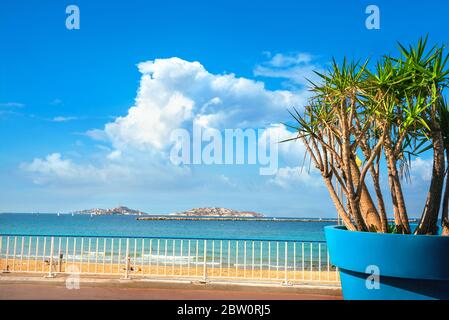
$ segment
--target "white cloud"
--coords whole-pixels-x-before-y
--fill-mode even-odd
[[[13,108],[21,108],[25,106],[23,103],[13,102],[3,102],[5,103],[0,103],[0,107]]]
[[[79,118],[72,116],[57,116],[52,119],[53,122],[66,122],[74,120],[76,120]]]
[[[44,159],[36,158],[29,164],[25,163],[21,165],[21,168],[26,171],[34,174],[34,178],[33,181],[37,184],[43,184],[51,181],[55,179],[66,181],[75,181],[79,182],[86,181],[94,181],[100,179],[104,179],[105,175],[103,170],[99,170],[91,165],[83,166],[75,164],[69,159],[62,159],[61,153],[54,153],[49,155]]]
[[[191,128],[193,122],[206,127],[213,127],[217,129],[247,127],[251,126],[264,127],[274,120],[285,118],[287,108],[294,106],[301,107],[305,101],[305,96],[301,94],[283,90],[273,91],[267,90],[262,82],[257,82],[249,79],[237,77],[233,74],[211,74],[198,62],[190,62],[177,58],[170,58],[144,62],[137,65],[142,75],[135,105],[128,110],[128,114],[123,117],[119,117],[113,122],[106,125],[104,130],[116,148],[121,149],[132,147],[141,150],[153,148],[160,150],[167,148],[170,144],[167,138],[172,130],[182,127]]]
[[[426,182],[431,180],[433,163],[432,159],[428,159],[416,158],[411,161],[410,168],[410,175],[412,182],[415,182],[420,180]]]
[[[218,177],[219,181],[225,185],[232,187],[236,187],[236,184],[231,181],[231,179],[223,174],[220,174]]]
[[[288,67],[294,65],[303,64],[307,64],[311,62],[312,61],[312,57],[311,55],[306,53],[286,54],[278,53],[271,57],[271,59],[265,64],[275,67]]]
[[[256,66],[253,72],[255,76],[274,78],[280,78],[288,80],[290,85],[297,86],[304,86],[309,84],[308,80],[317,82],[319,78],[314,71],[322,71],[322,68],[318,65],[312,62],[313,58],[310,54],[304,53],[285,54],[279,53],[273,56],[267,61]]]
[[[120,161],[108,161],[117,159],[120,155],[116,153],[112,152],[105,157],[104,161],[96,165],[88,164],[79,164],[74,162],[70,159],[64,159],[60,153],[54,153],[47,156],[43,159],[39,158],[35,158],[31,163],[23,163],[20,165],[21,169],[33,175],[33,183],[40,184],[87,185],[91,186],[106,185],[128,186],[139,185],[145,185],[149,187],[156,187],[174,182],[180,177],[190,175],[190,170],[185,167],[178,167],[168,166],[158,163],[152,163],[150,167],[143,158],[139,162],[133,159]]]
[[[298,140],[293,141],[281,142],[295,137],[295,132],[290,132],[284,124],[272,124],[264,130],[259,141],[264,141],[269,137],[268,141],[272,141],[279,142],[278,147],[279,152],[280,160],[287,164],[292,166],[296,166],[303,163],[304,158],[305,148],[302,142]]]
[[[64,102],[60,99],[56,98],[53,100],[52,100],[50,104],[53,105],[60,105]]]
[[[113,151],[107,155],[107,158],[111,160],[115,160],[120,159],[120,158],[122,154],[123,153],[119,150],[115,150]]]
[[[22,164],[22,169],[31,174],[36,183],[88,183],[93,180],[108,184],[112,181],[128,182],[136,180],[152,185],[169,181],[182,184],[179,179],[189,174],[189,183],[196,183],[189,168],[173,166],[169,160],[169,149],[172,144],[169,138],[172,130],[179,128],[191,129],[193,124],[220,129],[231,128],[268,128],[267,134],[277,134],[282,139],[287,138],[290,134],[284,125],[270,125],[274,121],[288,118],[287,109],[293,106],[301,109],[307,98],[306,91],[269,90],[265,88],[264,83],[236,76],[232,74],[211,74],[198,62],[190,62],[177,58],[169,58],[139,63],[138,68],[142,74],[134,105],[130,107],[126,115],[119,117],[105,125],[103,130],[99,129],[88,130],[85,134],[95,140],[103,142],[105,147],[97,154],[83,160],[94,164],[80,164],[65,158],[58,153],[51,154],[43,159],[38,158],[27,164]],[[288,160],[286,164],[297,165],[302,151],[293,142],[280,145],[281,156]],[[223,184],[236,185],[217,171],[215,182]],[[67,121],[69,117],[56,117],[53,121]],[[286,64],[277,58],[275,64]]]
[[[272,141],[277,141],[281,143],[278,146],[280,161],[286,165],[279,168],[274,176],[268,180],[268,184],[273,184],[284,189],[290,189],[296,187],[303,187],[316,188],[322,186],[321,174],[312,166],[309,167],[309,161],[304,161],[304,157],[306,153],[306,149],[303,143],[299,140],[280,142],[295,137],[295,132],[290,132],[284,124],[273,124],[263,132],[262,137],[269,136]]]
[[[317,187],[322,186],[321,176],[319,174],[316,170],[311,168],[310,170],[306,167],[302,166],[290,167],[289,166],[285,167],[279,168],[276,174],[273,178],[268,181],[269,183],[277,185],[285,189],[290,189],[296,187]]]
[[[104,130],[96,129],[91,129],[93,130],[89,130],[84,134],[86,135],[92,139],[94,140],[101,141],[108,141],[108,137]]]

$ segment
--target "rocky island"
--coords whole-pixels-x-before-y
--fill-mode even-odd
[[[79,211],[71,212],[74,214],[80,214],[99,215],[142,215],[147,214],[143,212],[138,210],[131,209],[125,206],[119,206],[119,207],[107,209],[96,208]]]
[[[171,213],[167,215],[161,216],[152,216],[138,217],[137,220],[199,220],[206,221],[204,220],[225,221],[241,221],[246,220],[259,221],[266,220],[262,214],[254,212],[248,211],[239,211],[223,208],[217,208],[213,207],[211,208],[197,208],[182,212]]]
[[[264,216],[262,214],[249,211],[238,211],[230,209],[224,208],[220,208],[212,207],[210,208],[196,208],[186,211],[178,213],[170,213],[169,216],[178,216],[201,217],[251,217],[255,218],[262,217]]]

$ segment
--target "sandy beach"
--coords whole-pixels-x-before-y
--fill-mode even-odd
[[[207,278],[222,279],[258,279],[266,281],[287,281],[292,283],[301,282],[318,281],[321,283],[334,282],[339,279],[336,270],[310,270],[299,268],[296,270],[282,270],[282,268],[261,269],[248,266],[246,269],[241,267],[215,267],[207,266],[206,270]],[[127,274],[132,278],[145,277],[169,277],[204,278],[204,265],[197,264],[189,266],[185,265],[166,264],[136,265],[131,264]],[[110,275],[125,275],[126,267],[124,264],[111,263],[85,262],[82,263],[70,261],[59,264],[58,260],[53,262],[52,272],[57,273],[72,273]],[[13,259],[0,259],[0,270],[8,271],[33,273],[48,274],[50,270],[50,265],[48,261],[22,258]]]

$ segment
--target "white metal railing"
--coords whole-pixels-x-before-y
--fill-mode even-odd
[[[326,243],[317,241],[242,239],[169,238],[159,237],[136,237],[108,236],[102,237],[55,235],[24,235],[0,234],[0,272],[20,272],[41,273],[51,276],[76,272],[82,274],[105,275],[118,275],[124,278],[150,277],[179,278],[195,279],[204,281],[219,280],[241,280],[257,282],[264,281],[278,281],[288,284],[311,282],[339,282],[337,269],[330,263]]]

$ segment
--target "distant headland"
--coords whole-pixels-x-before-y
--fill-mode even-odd
[[[221,217],[225,218],[227,217],[231,218],[233,217],[240,218],[260,218],[264,217],[262,214],[254,212],[248,211],[238,211],[230,209],[224,208],[211,207],[209,208],[195,208],[187,211],[181,212],[171,213],[167,215],[162,216],[167,218],[176,216],[177,217]],[[131,209],[125,206],[121,206],[113,208],[107,209],[98,208],[88,209],[79,211],[69,212],[75,214],[98,215],[143,215],[151,217],[151,215],[140,210]]]
[[[120,206],[115,208],[105,209],[97,208],[71,212],[69,213],[78,214],[99,215],[147,215],[147,213],[141,212],[143,211],[131,209],[125,206]]]
[[[210,208],[196,208],[186,211],[178,213],[170,213],[169,216],[176,216],[199,217],[246,217],[259,218],[264,216],[259,213],[248,211],[238,211],[230,209],[224,208],[208,207]]]

